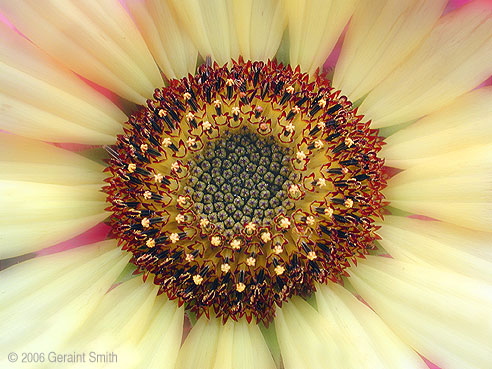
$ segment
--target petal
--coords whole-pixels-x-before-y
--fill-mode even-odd
[[[388,181],[388,187],[383,191],[386,198],[390,201],[392,206],[413,213],[427,216],[476,230],[487,231],[492,231],[492,145],[478,145],[467,149],[436,156],[397,174]]]
[[[142,35],[159,66],[168,79],[185,77],[189,73],[194,74],[197,60],[197,50],[188,35],[183,31],[181,26],[177,22],[176,16],[169,0],[148,0],[142,1],[130,0],[126,0],[126,4]]]
[[[81,2],[76,0],[53,0],[49,1],[21,0],[14,2],[7,0],[0,0],[0,9],[19,30],[42,49],[75,72],[133,102],[143,104],[147,98],[152,96],[154,89],[164,84],[152,57],[134,23],[118,0],[89,0]]]
[[[287,22],[284,2],[280,0],[233,0],[233,12],[240,53],[247,60],[260,60],[265,61],[274,57],[280,45]]]
[[[434,113],[399,131],[385,140],[386,144],[379,154],[385,158],[385,163],[393,167],[406,168],[422,162],[430,157],[479,144],[484,144],[492,141],[492,87],[488,86],[470,92],[454,100],[449,104]]]
[[[4,24],[0,22],[0,37],[3,41],[0,45],[0,97],[2,101],[0,128],[15,133],[52,142],[71,142],[93,144],[102,144],[113,143],[116,134],[122,130],[121,125],[127,117],[111,102],[84,83],[72,73],[59,65],[48,57],[33,45]]]
[[[7,180],[33,182],[40,183],[64,185],[78,185],[101,184],[106,176],[103,172],[104,167],[97,163],[74,153],[36,140],[27,139],[14,135],[0,132],[0,180]]]
[[[101,346],[106,351],[114,352],[117,357],[117,362],[136,368],[174,368],[182,336],[184,309],[178,307],[176,302],[172,302],[163,296],[157,297],[158,287],[151,282],[145,283],[138,277],[125,282],[111,290],[101,301],[87,320],[83,328],[65,345],[72,350],[83,351],[101,351]]]
[[[2,347],[9,347],[9,351],[35,349],[42,353],[45,349],[56,351],[76,331],[80,328],[126,265],[130,257],[130,253],[124,253],[116,247],[116,241],[104,241],[99,243],[32,259],[13,266],[1,272],[0,285],[0,295],[2,300],[0,311],[0,328],[8,334],[2,335]]]
[[[199,52],[203,58],[210,56],[221,65],[228,63],[232,59],[237,59],[239,56],[239,46],[237,40],[235,25],[232,20],[233,16],[232,4],[225,0],[170,0],[173,4],[175,10],[182,24],[198,49]]]
[[[221,65],[229,63],[232,58],[237,60],[240,55],[247,60],[260,60],[265,61],[274,57],[280,45],[286,24],[286,14],[283,0],[235,0],[231,1],[217,0],[171,0],[182,24],[188,32],[203,58],[210,56]]]
[[[298,297],[293,297],[289,301],[276,310],[275,327],[278,340],[285,369],[290,369],[349,368],[356,367],[356,357],[350,354],[345,356],[343,350],[345,343],[338,333],[333,323],[327,320],[305,301]]]
[[[332,50],[355,9],[355,1],[351,0],[284,0],[287,6],[290,54],[290,64],[294,66],[300,65],[302,70],[309,73],[314,73],[316,69],[322,66]]]
[[[492,352],[490,344],[492,337],[492,285],[442,269],[407,263],[383,257],[368,256],[367,260],[359,262],[359,266],[351,268],[349,280],[361,295],[392,329],[401,338],[420,353],[441,367],[450,369],[475,368],[484,368],[489,365]]]
[[[466,6],[443,17],[415,52],[368,95],[360,107],[359,111],[373,120],[373,127],[384,127],[413,120],[435,111],[447,104],[457,97],[471,90],[489,77],[492,71],[492,6],[480,1],[475,1]]]
[[[360,99],[376,86],[410,54],[430,31],[440,16],[446,4],[446,0],[379,0],[375,1],[362,1],[356,10],[351,20],[335,70],[333,81],[334,86],[340,89],[354,101]]]
[[[180,351],[177,365],[177,369],[251,369],[256,368],[275,369],[274,361],[258,326],[254,323],[250,324],[244,319],[235,322],[230,319],[224,324],[217,318],[208,319],[202,316],[193,327],[183,345]]]
[[[83,175],[84,171],[88,171],[93,179],[100,178],[100,168],[94,167],[94,163],[82,163],[86,159],[76,158],[74,165],[79,161],[81,165],[79,169],[57,167],[58,164],[66,164],[70,157],[75,157],[75,154],[64,154],[62,149],[48,148],[46,144],[37,143],[28,149],[35,158],[27,157],[27,153],[20,154],[18,159],[24,160],[25,164],[21,162],[17,165],[11,158],[15,156],[15,152],[8,154],[0,164],[8,170],[6,174],[0,176],[0,189],[2,193],[0,200],[0,207],[5,210],[0,217],[0,238],[2,242],[0,258],[10,257],[38,250],[62,241],[81,233],[105,219],[107,215],[104,210],[105,206],[105,197],[101,190],[102,181],[98,184],[74,184],[74,178],[63,178],[63,173],[67,176],[73,174],[79,176]],[[18,149],[30,142],[27,140],[17,140],[13,135],[11,143],[6,145]],[[37,173],[45,167],[47,173]],[[38,157],[36,152],[37,148],[41,148]],[[47,162],[51,158],[55,161]],[[30,174],[33,169],[35,174]]]
[[[346,343],[344,355],[354,355],[360,357],[360,362],[353,368],[381,368],[394,369],[403,368],[414,369],[427,367],[424,362],[408,345],[404,344],[374,312],[341,286],[330,282],[329,284],[319,286],[316,295],[318,310],[323,317],[333,322]]]
[[[383,238],[379,241],[384,248],[394,259],[444,268],[492,284],[492,233],[470,230],[442,222],[413,219],[407,217],[387,216],[377,233]]]

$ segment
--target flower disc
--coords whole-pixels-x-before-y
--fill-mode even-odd
[[[132,116],[115,145],[107,148],[111,156],[106,170],[110,173],[105,190],[112,214],[111,221],[115,234],[124,248],[133,254],[133,262],[141,272],[152,275],[155,283],[172,299],[177,299],[199,315],[203,313],[235,319],[244,316],[268,323],[275,315],[275,307],[292,296],[313,293],[315,282],[339,281],[350,261],[367,253],[376,238],[374,220],[379,217],[382,204],[381,190],[385,185],[382,175],[383,162],[377,155],[383,141],[343,95],[331,88],[329,81],[318,75],[313,77],[276,62],[245,62],[241,60],[230,67],[205,64],[201,66],[195,76],[169,82],[169,86],[155,91],[154,98]]]

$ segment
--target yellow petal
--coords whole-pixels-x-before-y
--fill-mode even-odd
[[[353,12],[355,8],[355,1],[351,0],[284,0],[287,7],[290,54],[290,64],[294,66],[299,65],[304,72],[313,73],[318,68],[322,66],[332,50]]]
[[[12,352],[16,349],[58,350],[64,342],[80,328],[128,262],[131,255],[118,249],[115,241],[106,241],[94,244],[51,255],[35,258],[11,267],[1,273],[0,295],[2,300],[0,311],[0,326],[3,332],[9,333],[2,335],[2,347],[8,347]]]
[[[447,105],[434,113],[423,118],[406,128],[399,131],[385,140],[387,144],[381,150],[380,155],[385,158],[385,163],[393,167],[406,168],[424,161],[430,157],[479,144],[485,144],[492,141],[492,86],[487,86],[470,92],[457,98]]]
[[[280,308],[276,310],[277,315],[275,319],[275,328],[285,369],[296,369],[300,368],[307,369],[332,368],[350,368],[354,367],[357,358],[353,355],[343,356],[343,348],[345,343],[333,323],[327,320],[305,301],[298,297],[293,297]]]
[[[401,341],[381,319],[373,311],[340,285],[331,282],[327,285],[319,285],[316,294],[316,299],[319,313],[326,319],[333,322],[338,332],[344,339],[345,345],[341,348],[343,357],[354,356],[358,358],[357,363],[352,369],[360,369],[385,368],[392,369],[403,368],[414,369],[427,367],[422,359],[407,345]],[[350,367],[346,365],[344,369]]]
[[[492,337],[492,286],[475,279],[469,278],[453,272],[438,268],[403,262],[388,258],[368,256],[366,260],[359,262],[358,266],[350,269],[350,282],[376,312],[402,340],[440,367],[452,369],[473,368],[485,368],[489,365],[492,352],[490,344]]]
[[[106,176],[103,172],[103,166],[74,153],[36,140],[27,139],[11,134],[0,133],[0,179],[5,180],[21,181],[65,185],[78,185],[101,184]]]
[[[236,30],[233,21],[233,11],[231,2],[224,0],[170,0],[173,4],[181,23],[181,26],[185,28],[203,58],[209,56],[222,65],[230,62],[231,59],[237,59],[239,56],[239,46],[237,41]]]
[[[154,89],[163,85],[162,79],[149,51],[135,25],[118,0],[89,0],[85,1],[69,0],[53,0],[40,2],[33,0],[21,0],[14,2],[7,0],[0,0],[0,9],[17,28],[38,46],[63,64],[84,77],[115,92],[126,99],[142,104],[152,95]]]
[[[153,55],[159,66],[168,79],[185,77],[189,73],[194,74],[197,60],[197,50],[188,35],[183,31],[181,26],[177,21],[176,16],[169,0],[147,0],[143,1],[129,0],[125,1],[146,43]]]
[[[388,187],[382,191],[394,207],[413,213],[427,216],[476,230],[487,231],[492,231],[492,189],[490,185],[492,178],[492,145],[477,145],[470,148],[441,155],[431,158],[396,175],[388,181]]]
[[[179,369],[252,369],[257,368],[274,369],[275,365],[272,357],[258,326],[254,323],[249,325],[245,319],[240,319],[237,323],[229,319],[224,326],[220,319],[213,318],[209,319],[202,316],[193,327],[185,341],[179,353],[177,367]]]
[[[114,104],[91,88],[72,73],[59,65],[33,45],[4,24],[0,22],[0,36],[2,40],[0,47],[0,98],[2,102],[0,128],[15,133],[52,142],[71,142],[93,144],[106,144],[114,142],[116,134],[121,131],[121,125],[127,118]]]
[[[446,0],[436,0],[432,1],[424,0],[366,0],[359,3],[349,25],[340,56],[335,69],[333,84],[354,101],[360,99],[376,86],[412,52],[429,32],[440,16],[447,2]]]
[[[458,10],[448,14],[441,19],[415,52],[368,95],[358,110],[372,120],[374,127],[382,127],[410,121],[436,111],[456,98],[471,90],[489,77],[492,71],[492,6],[486,6],[484,2],[474,1]]]
[[[434,221],[428,221],[395,216],[386,216],[384,221],[377,233],[383,238],[379,242],[394,259],[441,267],[492,284],[492,250],[490,246],[492,238],[492,233],[473,231],[447,223]]]
[[[240,53],[247,60],[260,60],[265,61],[274,57],[279,47],[287,21],[284,3],[280,0],[233,0],[233,12]]]
[[[38,250],[75,236],[102,221],[108,215],[104,212],[105,204],[105,196],[100,191],[100,185],[88,185],[82,186],[49,184],[8,180],[0,180],[0,190],[2,194],[0,198],[0,207],[4,210],[0,216],[0,237],[1,241],[0,257],[5,258]]]

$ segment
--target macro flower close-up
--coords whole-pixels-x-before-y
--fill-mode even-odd
[[[492,0],[0,0],[0,274],[0,368],[266,369],[489,369],[492,361]]]

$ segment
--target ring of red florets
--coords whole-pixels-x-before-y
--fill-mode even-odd
[[[318,75],[313,77],[276,62],[244,62],[240,60],[229,67],[203,64],[194,76],[170,81],[168,87],[156,90],[153,99],[131,116],[115,145],[107,148],[110,156],[106,170],[110,175],[105,188],[114,233],[125,250],[133,254],[132,261],[145,276],[151,275],[161,291],[196,313],[236,319],[244,316],[268,323],[275,315],[275,307],[294,295],[304,295],[314,292],[316,282],[339,281],[350,261],[367,254],[377,238],[374,220],[381,216],[383,179],[382,174],[383,161],[377,156],[383,141],[345,97],[331,87],[329,81]],[[267,146],[266,155],[256,154]]]

